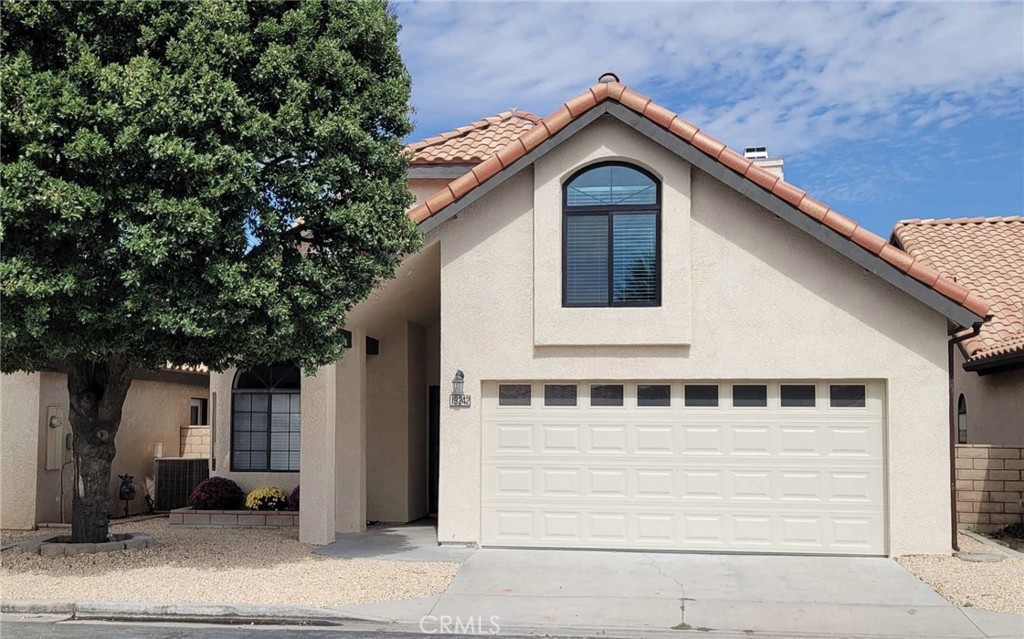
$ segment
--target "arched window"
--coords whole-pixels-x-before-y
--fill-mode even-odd
[[[958,398],[957,417],[957,421],[958,443],[963,444],[967,444],[967,403],[964,395],[962,394]]]
[[[231,469],[235,471],[299,472],[301,414],[300,410],[301,390],[301,373],[297,367],[286,365],[271,365],[238,372],[235,377],[232,394]]]
[[[566,182],[563,192],[563,307],[608,307],[660,306],[661,301],[661,240],[660,236],[661,186],[656,178],[640,168],[620,163],[604,163],[587,167],[574,175]]]

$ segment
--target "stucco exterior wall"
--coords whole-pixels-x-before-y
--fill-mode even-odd
[[[465,391],[475,397],[472,409],[442,408],[442,431],[439,537],[442,542],[477,542],[480,538],[480,382],[495,380],[662,379],[881,379],[887,386],[889,554],[949,552],[950,526],[945,318],[697,170],[691,171],[691,219],[686,237],[664,239],[665,250],[680,250],[680,244],[689,243],[692,266],[692,344],[667,346],[535,346],[535,215],[557,220],[561,210],[534,210],[533,171],[527,168],[435,230],[427,240],[441,242],[441,371],[465,371]],[[665,175],[662,152],[652,142],[632,146],[637,161]],[[442,379],[442,396],[450,392],[450,381]],[[620,332],[639,330],[633,325],[619,325]],[[563,144],[573,145],[585,139],[574,137]],[[666,207],[666,218],[676,212]]]
[[[380,336],[381,351],[379,355],[369,357],[366,362],[367,374],[367,519],[387,522],[405,522],[408,511],[409,453],[408,426],[408,323],[400,319],[385,326],[381,325],[374,327],[375,334]]]
[[[211,396],[217,395],[210,408],[213,424],[213,459],[211,463],[211,476],[221,476],[229,478],[236,482],[244,491],[248,492],[260,486],[269,485],[278,487],[288,493],[300,483],[300,472],[244,472],[232,471],[230,462],[231,448],[231,409],[232,385],[237,369],[228,369],[222,373],[210,372],[210,390]],[[305,411],[307,399],[305,394],[322,392],[322,388],[319,384],[314,388],[307,389],[304,376],[302,390],[302,410]],[[306,423],[304,415],[302,424],[304,432]],[[310,399],[314,402],[319,402],[314,398]],[[302,464],[300,452],[300,469]]]
[[[40,375],[17,373],[0,377],[0,527],[25,530],[34,528],[36,521],[36,485],[40,395]]]
[[[967,443],[1009,446],[1024,446],[1024,369],[997,373],[981,376],[963,369],[964,358],[960,348],[954,348],[954,405],[954,411],[959,397],[962,393],[967,401],[968,416]]]
[[[577,171],[589,165],[605,161],[627,161],[647,169],[660,179],[662,205],[661,228],[663,249],[661,262],[662,298],[659,307],[623,308],[565,308],[562,304],[562,215],[534,215],[534,267],[533,342],[539,346],[582,345],[685,345],[691,340],[690,188],[690,166],[665,149],[652,145],[638,133],[609,121],[599,121],[577,134],[571,143],[557,147],[538,161],[533,169],[536,186],[533,209],[537,211],[560,211],[564,184]]]
[[[10,492],[5,488],[2,494],[33,502],[32,524],[61,521],[61,472],[59,468],[48,470],[46,466],[48,440],[47,409],[54,406],[65,422],[54,441],[59,443],[61,463],[71,459],[71,451],[63,447],[64,435],[72,432],[67,417],[69,409],[66,375],[62,373],[45,372],[29,375],[4,376],[3,393],[4,414],[2,424],[5,483],[9,469],[24,486]],[[123,515],[123,502],[118,500],[119,474],[133,475],[138,497],[130,503],[129,513],[145,512],[145,477],[154,475],[153,459],[155,443],[162,442],[164,457],[179,456],[180,426],[188,424],[190,399],[209,396],[205,378],[197,376],[195,384],[139,379],[133,381],[125,401],[121,424],[115,439],[116,453],[112,466],[109,486],[112,514]],[[70,521],[72,497],[70,491],[73,485],[73,467],[69,464],[64,470],[64,521]],[[26,521],[27,511],[12,516],[12,521]],[[6,462],[8,451],[14,456],[10,464]],[[4,496],[4,519],[9,510]]]
[[[408,179],[408,187],[410,191],[415,199],[413,206],[420,203],[453,180],[449,179],[439,179],[431,178],[427,179],[421,178]]]
[[[426,343],[423,326],[398,318],[395,322],[374,326],[374,335],[380,335],[380,355],[367,357],[367,519],[387,522],[409,522],[426,514]]]

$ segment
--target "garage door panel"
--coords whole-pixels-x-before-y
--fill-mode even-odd
[[[828,382],[817,382],[815,408],[781,408],[778,383],[768,383],[768,406],[732,408],[729,382],[719,382],[721,407],[690,410],[682,404],[682,383],[674,383],[671,407],[636,407],[635,387],[625,381],[625,406],[589,408],[585,382],[581,382],[577,407],[543,408],[542,384],[535,383],[532,406],[498,407],[495,387],[484,392],[483,473],[483,543],[489,545],[869,554],[884,554],[883,384],[866,383],[865,406],[830,409]]]

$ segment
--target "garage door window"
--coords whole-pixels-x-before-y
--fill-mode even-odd
[[[499,406],[531,406],[531,386],[528,384],[503,384],[499,386]]]
[[[732,388],[734,407],[767,407],[767,385],[734,385]]]
[[[671,400],[671,385],[651,385],[641,384],[637,386],[637,404],[641,407],[665,407],[670,406]]]
[[[781,385],[781,407],[808,407],[813,408],[815,405],[815,385]]]
[[[595,384],[591,386],[591,406],[614,406],[619,407],[623,406],[623,398],[624,394],[622,385],[603,384]]]
[[[686,385],[684,394],[685,400],[686,407],[717,407],[719,403],[718,390],[718,385]]]
[[[866,406],[865,389],[865,385],[830,385],[830,406],[833,408],[862,408]]]
[[[545,406],[577,406],[577,386],[574,384],[549,384],[544,387],[545,394],[544,401]]]

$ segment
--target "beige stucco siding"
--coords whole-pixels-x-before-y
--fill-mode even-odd
[[[533,171],[526,169],[460,213],[427,238],[441,242],[442,373],[462,369],[466,375],[465,391],[479,399],[482,380],[668,379],[880,379],[887,388],[887,451],[889,466],[890,554],[949,551],[949,480],[945,356],[946,319],[699,171],[690,173],[691,221],[684,237],[665,237],[665,251],[690,249],[692,265],[692,343],[688,346],[535,346],[534,216],[559,219],[560,209],[534,210]],[[442,542],[475,542],[480,540],[480,408],[477,400],[471,409],[442,408],[442,432],[439,534]],[[632,146],[636,161],[671,179],[661,149],[649,142]],[[579,322],[581,327],[610,318],[605,309],[593,309],[593,316]],[[644,328],[621,323],[617,327],[627,345],[630,333]],[[450,391],[450,381],[442,375],[442,396]],[[565,145],[587,141],[573,137]]]
[[[961,393],[967,401],[968,416],[967,443],[1016,446],[1024,446],[1024,370],[1014,370],[981,376],[963,369],[964,357],[960,348],[954,348],[954,408]]]
[[[57,522],[61,520],[61,470],[46,468],[48,441],[47,409],[53,407],[63,419],[63,424],[54,440],[61,449],[58,454],[61,462],[71,460],[71,452],[62,445],[64,435],[72,432],[67,418],[69,407],[66,374],[46,372],[29,375],[4,376],[3,397],[4,415],[2,421],[5,487],[9,472],[17,474],[17,481],[25,485],[21,490],[4,491],[3,517],[22,522],[27,521],[27,510],[19,506],[14,512],[8,505],[6,495],[18,496],[12,503],[34,501],[31,525],[42,522]],[[145,512],[145,477],[154,475],[153,459],[155,443],[162,443],[164,457],[179,456],[180,426],[188,424],[190,399],[209,396],[205,378],[197,376],[195,384],[139,379],[133,381],[125,400],[120,427],[115,439],[116,454],[112,464],[109,490],[113,515],[123,515],[123,502],[118,501],[119,474],[133,475],[138,497],[130,503],[130,513]],[[64,521],[70,520],[72,496],[69,491],[73,485],[73,467],[69,464],[64,470]],[[31,455],[19,450],[20,445],[31,446]],[[14,455],[10,464],[6,463],[8,452]]]
[[[367,414],[367,519],[388,522],[405,522],[408,511],[409,451],[408,428],[408,348],[409,330],[407,321],[401,320],[385,325],[378,325],[375,330],[381,345],[380,354],[366,358],[368,409]]]
[[[0,528],[31,530],[36,522],[36,479],[38,460],[39,407],[40,403],[40,375],[18,373],[2,376],[0,390]]]
[[[662,207],[661,228],[663,243],[673,249],[662,252],[661,275],[663,283],[661,305],[653,308],[565,308],[562,304],[562,215],[540,215],[534,217],[534,268],[533,341],[538,346],[587,345],[686,345],[691,339],[690,188],[690,166],[663,148],[651,146],[648,140],[636,132],[609,121],[598,121],[575,136],[571,143],[557,147],[538,161],[533,169],[536,186],[533,209],[540,211],[560,211],[564,183],[577,171],[596,162],[626,161],[638,164],[660,178]],[[621,326],[630,326],[632,330],[622,331]]]

